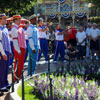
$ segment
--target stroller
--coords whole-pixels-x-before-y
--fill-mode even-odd
[[[70,43],[68,43],[68,45],[66,49],[65,59],[69,61],[69,60],[73,60],[72,61],[77,59],[79,51],[78,51],[76,46]]]

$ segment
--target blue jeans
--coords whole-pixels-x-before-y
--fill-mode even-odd
[[[29,57],[28,66],[28,75],[31,75],[30,68],[31,67],[30,64],[30,59],[32,63],[32,73],[33,75],[35,70],[37,58],[38,52],[38,47],[36,46],[34,46],[36,51],[35,55],[32,51],[32,50],[28,44]]]

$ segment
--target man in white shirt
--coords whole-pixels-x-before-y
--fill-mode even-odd
[[[9,88],[10,90],[11,85],[9,85],[8,80],[8,76],[9,66],[9,62],[11,51],[10,42],[8,38],[8,30],[5,25],[6,25],[6,20],[7,16],[4,14],[0,14],[0,58],[1,56],[0,63],[0,96],[4,95],[3,94],[2,92],[7,92],[8,90]]]
[[[35,68],[36,68],[36,64],[38,53],[39,51],[40,53],[40,46],[38,36],[38,30],[36,24],[36,17],[38,16],[33,15],[29,17],[29,19],[31,23],[28,28],[27,31],[28,39],[29,41],[28,46],[29,56],[28,69],[28,75],[34,74]],[[32,70],[32,74],[31,72]]]
[[[76,37],[77,41],[77,45],[79,53],[79,55],[78,55],[80,59],[84,59],[83,58],[85,51],[85,46],[86,34],[84,31],[82,26],[81,25],[78,33],[77,31]]]
[[[98,54],[99,46],[99,42],[100,32],[98,28],[97,30],[97,24],[95,23],[94,22],[93,27],[90,31],[89,34],[90,43],[91,55],[91,59],[93,59],[94,52],[95,54],[96,52],[96,58],[98,61]]]
[[[87,44],[86,49],[86,57],[89,57],[90,53],[90,44],[89,35],[89,31],[90,31],[92,27],[91,28],[91,23],[88,23],[86,31],[86,38],[87,36],[86,41]]]
[[[23,62],[26,62],[28,55],[28,42],[29,44],[28,39],[27,30],[30,24],[30,21],[28,21],[24,24],[26,24],[24,31],[26,43],[26,50],[25,57],[25,61]]]
[[[10,25],[8,29],[9,33],[9,38],[11,49],[12,53],[12,57],[10,59],[9,64],[10,66],[9,67],[11,68],[13,63],[14,57],[13,45],[13,41],[11,35],[11,31],[13,24],[11,26]]]
[[[15,74],[14,81],[16,81],[16,76],[19,77],[21,80],[22,71],[24,67],[25,54],[26,44],[25,38],[24,31],[22,27],[19,27],[21,20],[21,16],[19,15],[13,15],[14,26],[12,28],[11,33],[13,41],[14,53],[15,58],[14,69]],[[18,59],[18,76],[17,75],[17,69],[16,65]]]

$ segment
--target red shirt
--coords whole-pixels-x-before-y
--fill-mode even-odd
[[[66,34],[64,36],[64,41],[68,41],[68,29],[66,29]]]
[[[77,31],[76,28],[72,27],[74,28],[71,28],[69,29],[67,35],[68,33],[68,40],[72,39],[76,39],[76,35]]]

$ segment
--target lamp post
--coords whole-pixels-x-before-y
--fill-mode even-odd
[[[36,5],[36,16],[38,16],[38,0],[37,0]],[[36,25],[38,22],[38,17],[36,17]]]
[[[58,13],[59,25],[61,23],[61,19],[60,10],[60,2],[58,2]]]
[[[74,15],[75,9],[75,1],[73,0],[72,8],[73,12],[72,10],[73,13],[72,16],[73,22],[73,26],[75,23],[75,13]]]

